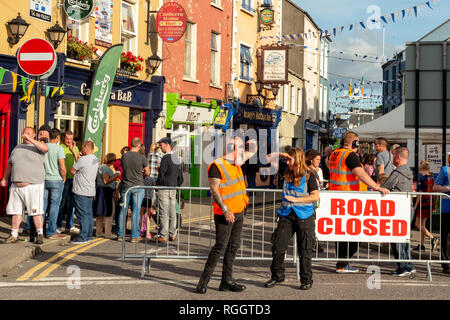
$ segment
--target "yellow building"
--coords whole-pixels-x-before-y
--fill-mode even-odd
[[[131,52],[134,57],[126,58],[130,61],[136,59],[135,66],[122,62],[115,79],[110,99],[103,138],[103,153],[113,152],[119,155],[122,147],[129,144],[129,140],[135,136],[141,137],[148,148],[152,141],[154,133],[154,124],[160,113],[164,81],[159,70],[151,70],[147,59],[155,54],[161,57],[161,42],[154,32],[154,13],[162,4],[162,0],[154,1],[142,0],[84,0],[88,4],[95,4],[84,20],[78,21],[72,19],[66,12],[64,6],[67,1],[48,0],[44,1],[16,0],[18,1],[2,1],[0,23],[6,25],[19,14],[29,25],[23,37],[16,43],[8,43],[6,34],[0,44],[0,67],[6,69],[4,84],[11,82],[13,74],[18,74],[19,79],[26,78],[28,83],[31,79],[17,65],[15,53],[24,42],[33,38],[42,38],[50,41],[48,29],[58,23],[67,33],[56,49],[58,61],[55,71],[47,79],[40,81],[41,95],[39,102],[39,126],[45,123],[65,131],[70,130],[74,133],[77,144],[82,141],[92,79],[96,64],[102,55],[111,45],[123,43],[125,53]],[[11,133],[10,145],[16,145],[20,139],[16,132],[25,126],[34,126],[35,119],[34,115],[35,101],[28,106],[18,100],[24,95],[20,85],[14,90],[10,85],[3,85],[0,94],[7,96],[11,118]],[[7,25],[8,34],[12,36]]]

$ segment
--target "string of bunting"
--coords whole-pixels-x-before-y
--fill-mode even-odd
[[[361,21],[344,26],[340,26],[331,28],[324,31],[321,30],[317,32],[300,33],[278,36],[262,36],[261,39],[277,39],[282,41],[289,40],[298,40],[302,39],[306,40],[319,37],[326,36],[335,36],[345,31],[351,31],[355,30],[360,27],[364,30],[367,30],[369,28],[368,23],[382,23],[386,24],[391,23],[396,23],[396,19],[398,21],[405,18],[406,16],[410,16],[413,11],[416,18],[420,14],[418,13],[424,12],[426,7],[433,10],[432,4],[435,5],[441,0],[430,0],[417,5],[384,15],[379,18],[368,19],[367,21]]]
[[[33,90],[36,80],[33,80],[6,69],[0,66],[0,85],[12,85],[12,93],[16,92],[18,88],[19,80],[21,85],[22,91],[25,95],[18,101],[23,101],[27,103],[31,102]],[[55,97],[57,94],[62,96],[64,93],[64,88],[68,85],[65,83],[61,86],[51,86],[45,85],[46,92],[45,96],[46,98],[50,95],[51,98]],[[6,72],[10,73],[12,82],[8,83],[3,83],[5,76]]]

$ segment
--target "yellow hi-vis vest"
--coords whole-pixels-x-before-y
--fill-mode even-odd
[[[246,193],[246,187],[243,173],[241,167],[230,163],[225,158],[218,158],[209,165],[208,170],[213,163],[217,166],[221,174],[221,179],[219,188],[219,192],[225,204],[232,213],[240,213],[244,211],[249,201],[249,199]],[[214,201],[213,206],[213,212],[217,215],[223,215],[223,213],[219,206]]]

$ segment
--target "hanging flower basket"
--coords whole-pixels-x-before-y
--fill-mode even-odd
[[[123,52],[121,56],[121,60],[120,67],[123,71],[127,71],[133,73],[133,74],[139,71],[142,71],[142,62],[144,61],[142,57],[138,56],[134,56],[131,52],[125,53]]]
[[[92,45],[90,45],[86,42],[81,41],[77,38],[73,36],[69,35],[67,38],[67,56],[68,58],[80,61],[85,61],[93,59],[95,55],[97,48]]]

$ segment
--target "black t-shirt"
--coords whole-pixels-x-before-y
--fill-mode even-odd
[[[355,169],[353,168],[361,167],[361,162],[359,156],[355,152],[351,152],[346,159],[345,163],[347,167],[351,170]]]
[[[318,180],[313,172],[310,172],[309,178],[307,182],[308,192],[311,193],[312,191],[316,191],[319,190]]]
[[[208,171],[208,176],[209,178],[213,178],[222,179],[221,174],[216,164],[214,162],[210,167]]]

